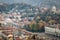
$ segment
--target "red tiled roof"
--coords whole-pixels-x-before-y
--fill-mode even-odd
[[[15,29],[17,28],[9,27],[3,27],[5,28],[0,28],[0,30],[10,30]]]

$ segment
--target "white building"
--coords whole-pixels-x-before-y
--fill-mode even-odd
[[[53,12],[56,12],[56,6],[53,6],[52,9]]]

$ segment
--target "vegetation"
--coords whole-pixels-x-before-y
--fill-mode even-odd
[[[38,16],[36,21],[34,20],[33,19],[29,25],[28,25],[26,29],[33,32],[44,32],[44,30],[45,22],[41,20],[38,19]]]

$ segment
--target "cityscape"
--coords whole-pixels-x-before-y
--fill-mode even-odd
[[[22,0],[18,1],[20,0],[14,0],[16,1],[8,0],[10,1],[6,0],[7,1],[2,0],[1,2],[0,0],[0,40],[60,40],[60,6],[59,2],[60,2],[59,0],[53,0],[55,1],[49,0],[44,0],[46,1],[42,0],[44,1],[40,0],[34,0],[36,1],[32,0],[31,1],[29,0]]]

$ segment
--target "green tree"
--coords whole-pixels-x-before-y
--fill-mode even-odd
[[[0,22],[0,28],[2,26]]]

